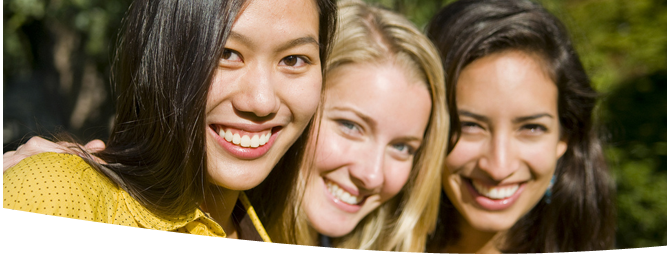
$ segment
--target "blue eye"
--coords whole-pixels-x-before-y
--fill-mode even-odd
[[[402,144],[396,144],[392,146],[397,150],[401,152],[405,152],[407,153],[409,151],[410,147],[408,145],[404,144],[400,143]]]
[[[417,149],[408,144],[403,142],[399,142],[399,143],[392,144],[391,147],[395,153],[391,154],[397,159],[402,160],[408,160],[415,154],[416,150]]]
[[[362,132],[362,131],[361,127],[357,124],[351,121],[347,120],[336,120],[341,129],[345,134],[352,135],[357,135]]]
[[[357,128],[357,125],[355,123],[345,120],[339,120],[338,123],[343,127],[352,130]]]

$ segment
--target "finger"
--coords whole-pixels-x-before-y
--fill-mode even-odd
[[[12,157],[15,153],[17,151],[9,151],[3,154],[3,173],[10,167],[16,164],[17,163],[12,162]]]
[[[105,147],[105,143],[102,140],[96,139],[87,143],[84,147],[92,153],[98,152],[104,150],[106,146]]]
[[[42,138],[37,136],[31,138],[24,144],[20,146],[16,150],[18,154],[34,155],[39,153],[48,152],[65,153],[68,148],[64,145],[60,145],[51,141]]]

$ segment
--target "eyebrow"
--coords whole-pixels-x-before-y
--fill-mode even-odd
[[[287,42],[279,46],[276,50],[276,52],[282,52],[291,48],[298,46],[310,44],[314,45],[319,49],[320,45],[318,41],[314,37],[310,36],[306,36],[304,37],[300,37]],[[246,36],[233,31],[231,31],[229,37],[230,39],[234,39],[240,42],[244,45],[252,48],[256,45],[251,39]]]
[[[348,111],[353,113],[359,117],[364,121],[369,124],[373,129],[377,125],[376,121],[369,116],[358,111],[353,108],[349,107],[345,107],[335,106],[330,109],[334,110],[343,111]]]
[[[539,114],[531,115],[527,116],[519,117],[513,120],[514,123],[519,123],[533,120],[538,119],[544,117],[554,118],[551,114],[545,113],[541,113]]]
[[[512,120],[513,123],[519,123],[533,120],[538,119],[544,117],[554,118],[551,114],[545,113],[538,113],[540,114],[536,114],[527,116],[518,117]],[[470,117],[482,122],[489,123],[490,121],[488,117],[474,113],[471,112],[466,110],[459,110],[459,115]]]
[[[464,116],[470,117],[475,119],[479,121],[487,123],[490,122],[488,117],[482,115],[476,114],[466,110],[459,110],[459,115]]]
[[[320,46],[317,40],[311,36],[305,36],[307,37],[302,37],[294,39],[278,47],[276,51],[278,52],[282,52],[291,48],[304,45],[313,44],[319,50]]]
[[[369,116],[362,113],[350,107],[341,107],[337,106],[330,109],[334,110],[343,111],[348,111],[354,113],[364,121],[370,125],[372,129],[375,129],[377,125],[377,122]],[[411,141],[416,141],[420,143],[423,141],[423,137],[406,136],[402,138],[403,140],[408,142]]]

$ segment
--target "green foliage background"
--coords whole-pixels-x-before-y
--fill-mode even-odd
[[[618,191],[618,215],[617,248],[625,248],[667,245],[667,0],[540,0],[542,4],[566,24],[584,64],[596,88],[604,96],[597,112],[608,144],[606,151]],[[3,139],[4,151],[11,150],[28,135],[51,133],[60,130],[68,131],[85,141],[95,138],[106,139],[113,108],[109,93],[109,65],[113,45],[121,19],[130,1],[126,0],[4,0],[3,5],[3,55],[3,96]],[[451,1],[419,0],[368,0],[382,5],[405,15],[421,28],[442,7]],[[98,86],[94,90],[88,86]]]

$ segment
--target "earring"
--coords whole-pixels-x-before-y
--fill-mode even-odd
[[[552,188],[556,180],[556,177],[558,177],[554,174],[547,189],[545,193],[545,202],[548,204],[552,203],[551,202]]]

